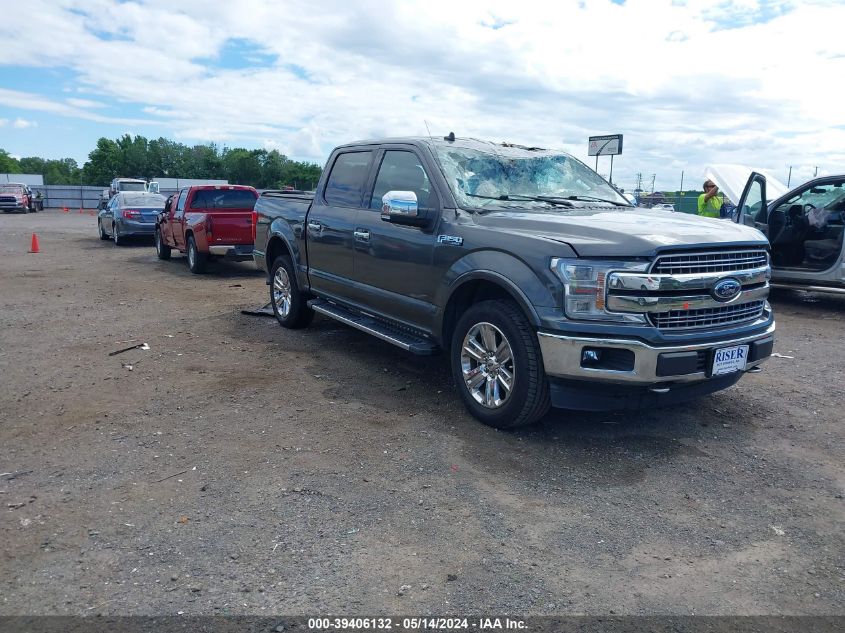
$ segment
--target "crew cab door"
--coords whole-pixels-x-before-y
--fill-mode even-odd
[[[306,243],[309,281],[312,292],[348,300],[352,299],[353,249],[353,231],[357,215],[360,210],[365,186],[375,152],[371,149],[351,149],[339,151],[333,159],[323,191],[317,193],[306,218]]]
[[[172,235],[173,243],[176,248],[182,251],[186,251],[184,228],[186,203],[189,191],[189,189],[185,189],[180,192],[176,205],[175,211],[169,224]]]
[[[387,146],[379,152],[377,159],[378,169],[363,208],[357,216],[354,234],[354,272],[355,288],[361,303],[384,315],[429,330],[434,313],[434,295],[439,278],[433,272],[433,258],[436,236],[432,228],[439,218],[439,201],[424,160],[412,146]],[[425,225],[403,224],[382,214],[382,197],[390,191],[414,192],[419,215],[425,218]]]
[[[843,258],[843,238],[845,234],[845,176],[829,176],[812,180],[788,192],[777,199],[764,205],[754,214],[754,226],[766,234],[770,242],[773,276],[774,281],[781,281],[829,284],[841,284],[844,280],[841,265]],[[747,199],[752,202],[741,207],[753,209],[755,192],[753,183]],[[763,179],[762,195],[765,201],[765,179]]]
[[[172,234],[173,216],[174,218],[176,203],[178,199],[178,193],[168,197],[164,208],[159,215],[159,229],[161,237],[163,243],[169,246],[174,246]]]
[[[756,172],[752,172],[741,194],[735,219],[737,223],[756,228],[768,236],[768,211],[766,199],[766,180],[764,176]]]

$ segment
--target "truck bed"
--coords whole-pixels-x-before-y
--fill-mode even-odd
[[[267,249],[270,225],[279,220],[287,225],[286,233],[290,235],[295,243],[303,239],[305,222],[308,211],[314,199],[314,193],[301,191],[279,191],[273,190],[261,193],[255,205],[256,222],[254,259],[257,267],[261,270],[268,272],[272,262],[267,260]]]

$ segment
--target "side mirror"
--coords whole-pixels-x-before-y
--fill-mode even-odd
[[[416,226],[421,226],[426,224],[428,220],[427,214],[419,210],[416,193],[412,191],[388,191],[382,198],[382,203],[381,219],[385,221]]]

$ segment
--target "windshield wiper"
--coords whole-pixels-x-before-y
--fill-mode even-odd
[[[578,195],[571,195],[569,196],[565,196],[566,201],[567,200],[592,201],[603,202],[615,205],[616,206],[632,206],[630,204],[608,199],[598,197]]]
[[[571,208],[573,206],[568,199],[551,196],[538,196],[519,194],[503,194],[499,196],[487,196],[468,193],[464,195],[471,197],[491,200],[506,201],[534,201],[567,207]]]

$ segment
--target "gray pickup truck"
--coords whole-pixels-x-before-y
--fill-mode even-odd
[[[729,387],[771,355],[775,325],[768,297],[770,268],[767,240],[758,230],[723,221],[635,208],[593,170],[564,152],[453,137],[407,138],[356,142],[333,150],[315,192],[273,191],[263,193],[255,205],[255,263],[266,272],[274,314],[284,328],[305,328],[316,311],[417,354],[446,353],[462,400],[476,419],[502,429],[530,423],[544,415],[550,406],[579,410],[635,409],[680,401]]]

